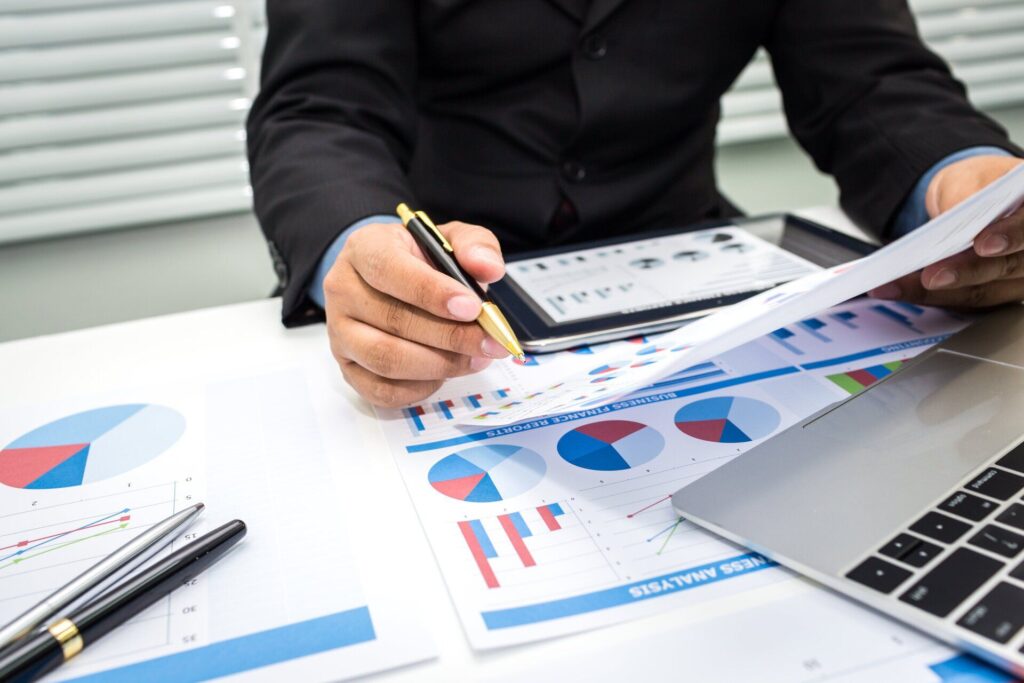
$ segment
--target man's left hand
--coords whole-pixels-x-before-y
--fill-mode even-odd
[[[975,238],[972,248],[874,290],[869,294],[877,298],[895,299],[922,304],[955,308],[985,308],[1007,303],[1024,301],[1024,208],[986,228]],[[940,171],[929,185],[926,202],[929,215],[934,217],[950,209],[1024,162],[1018,158],[997,156],[976,156],[954,163]]]

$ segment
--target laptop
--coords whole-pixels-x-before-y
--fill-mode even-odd
[[[675,510],[686,519],[937,638],[987,660],[1020,677],[1024,672],[1024,382],[1024,306],[1011,306],[992,313],[854,397],[831,406],[752,449],[673,495]]]

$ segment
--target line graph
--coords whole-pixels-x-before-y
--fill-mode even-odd
[[[129,508],[125,508],[83,525],[62,531],[34,538],[22,540],[6,546],[0,546],[0,553],[16,548],[14,552],[0,555],[0,570],[13,566],[25,561],[81,542],[110,534],[127,528],[131,517]],[[95,533],[58,543],[54,543],[79,532],[88,531],[112,524],[116,525]],[[50,547],[39,552],[34,552],[45,546]]]

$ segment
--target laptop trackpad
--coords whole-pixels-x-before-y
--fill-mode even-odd
[[[752,545],[837,575],[866,550],[883,544],[898,528],[909,524],[926,508],[937,503],[970,472],[998,454],[1010,449],[1024,433],[1024,369],[940,350],[801,427],[796,426],[679,492],[678,508],[736,534]]]

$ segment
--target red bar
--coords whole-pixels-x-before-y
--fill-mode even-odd
[[[461,521],[458,525],[482,575],[488,588],[498,588],[499,584],[497,579],[481,546],[469,522]]]
[[[850,378],[856,381],[866,388],[876,382],[877,378],[866,370],[855,370],[847,373]]]
[[[500,515],[498,518],[502,527],[503,528],[525,567],[535,566],[535,562],[514,524],[508,515]]]
[[[537,507],[537,510],[550,531],[559,530],[561,528],[557,520],[547,505]]]

